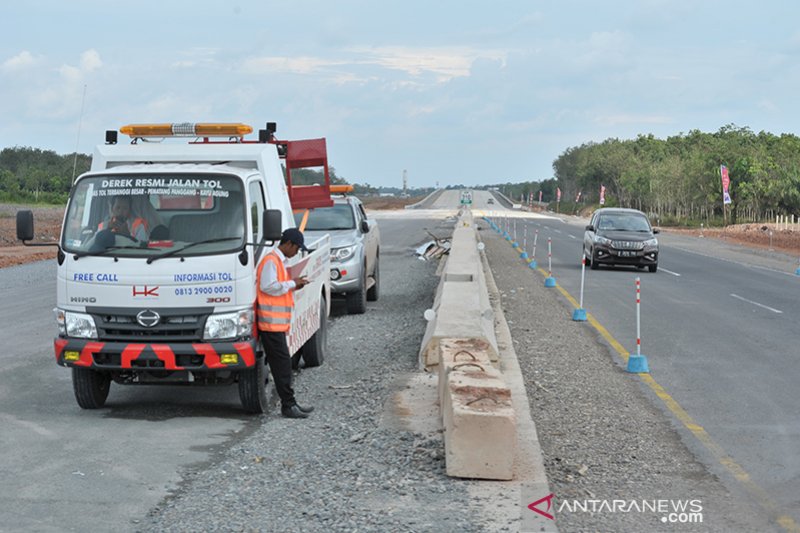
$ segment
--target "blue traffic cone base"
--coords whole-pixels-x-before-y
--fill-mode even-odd
[[[581,308],[576,308],[578,309],[574,309],[572,317],[573,322],[574,321],[586,321],[587,319],[587,314],[585,309]]]
[[[528,256],[527,252],[522,252],[520,256],[523,260],[525,260],[529,257]]]
[[[647,359],[645,355],[630,355],[628,359],[626,371],[630,373],[649,373],[649,369]]]
[[[544,286],[550,288],[556,287],[556,280],[553,276],[549,276],[545,278],[544,285]]]
[[[799,276],[800,276],[800,267],[799,267],[795,270],[795,274]]]
[[[531,259],[529,263],[529,268],[534,269],[534,271],[537,267],[537,263],[535,259]]]

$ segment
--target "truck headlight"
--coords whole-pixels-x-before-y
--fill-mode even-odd
[[[339,248],[331,248],[331,256],[330,258],[333,263],[337,261],[342,262],[347,260],[351,258],[354,254],[358,245],[352,245],[348,246]]]
[[[643,243],[645,247],[654,247],[658,246],[658,242],[657,238],[654,238],[646,240]]]
[[[59,333],[64,334],[69,337],[96,339],[98,338],[95,322],[92,316],[87,314],[61,310],[57,308],[56,313],[56,317],[59,328]]]
[[[251,335],[253,322],[253,309],[248,309],[239,311],[227,313],[213,314],[208,317],[205,324],[203,336],[204,340],[213,340],[235,338]]]

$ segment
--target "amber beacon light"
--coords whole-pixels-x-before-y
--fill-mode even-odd
[[[134,124],[122,126],[119,131],[123,134],[128,135],[133,138],[154,137],[241,137],[253,132],[252,126],[240,123],[174,123],[170,124]]]

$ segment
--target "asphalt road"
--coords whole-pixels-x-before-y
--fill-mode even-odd
[[[797,331],[800,320],[800,277],[794,275],[793,258],[771,262],[771,268],[762,267],[757,257],[742,253],[729,253],[725,247],[713,242],[662,233],[659,237],[661,247],[658,272],[653,274],[626,267],[602,268],[596,271],[586,270],[583,307],[599,321],[628,352],[636,352],[635,277],[641,277],[642,354],[647,356],[651,375],[721,448],[715,451],[698,440],[652,392],[653,400],[674,420],[689,448],[735,493],[752,500],[754,487],[764,489],[762,505],[772,508],[770,517],[787,516],[800,523],[800,366]],[[531,255],[533,236],[538,229],[537,263],[547,271],[547,238],[552,239],[552,271],[559,284],[578,300],[580,290],[581,256],[584,221],[527,215],[508,219],[512,233],[516,221],[517,240],[521,245],[527,224],[527,251]],[[738,481],[731,468],[723,465],[727,456],[744,469]],[[498,222],[505,221],[503,212],[494,214]]]
[[[181,483],[184,471],[201,468],[214,460],[215,452],[252,433],[264,419],[242,415],[236,387],[112,386],[106,409],[82,411],[74,401],[69,370],[56,366],[53,351],[56,262],[46,261],[0,270],[0,284],[4,287],[0,310],[3,327],[0,338],[4,347],[0,355],[0,448],[0,531],[93,531],[100,529],[123,531],[136,529],[139,521]],[[434,231],[448,212],[429,213],[377,213],[382,232],[382,261],[391,261],[392,255],[407,254],[428,238],[425,227]],[[334,305],[332,312],[334,322],[345,312],[342,306]],[[344,333],[332,328],[331,335]]]

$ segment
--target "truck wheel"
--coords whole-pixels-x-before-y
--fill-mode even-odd
[[[373,273],[374,285],[368,290],[367,295],[367,301],[376,301],[379,299],[380,289],[380,278],[379,265],[380,267],[379,254],[376,258],[375,268]]]
[[[324,297],[320,299],[320,309],[319,328],[315,333],[303,346],[301,350],[304,362],[306,367],[316,367],[321,365],[324,360],[324,354],[327,349],[327,318],[326,313],[327,309]]]
[[[72,380],[75,397],[80,407],[84,409],[97,409],[103,407],[109,394],[111,378],[108,374],[99,372],[91,369],[78,367],[72,367]]]
[[[367,293],[366,286],[366,269],[365,267],[361,287],[355,292],[346,294],[346,298],[347,310],[349,314],[362,314],[366,312]]]
[[[238,379],[239,392],[240,400],[244,410],[248,413],[253,414],[261,414],[266,412],[267,403],[266,390],[265,356],[257,358],[255,366],[253,368],[240,371]]]

